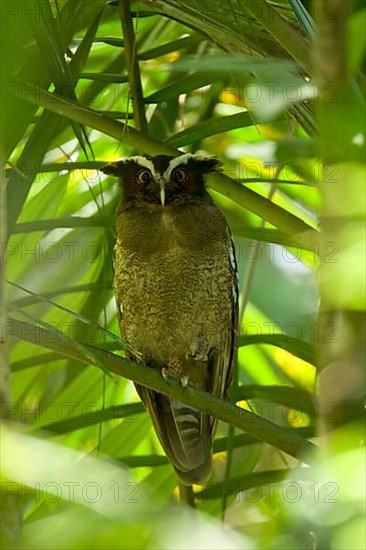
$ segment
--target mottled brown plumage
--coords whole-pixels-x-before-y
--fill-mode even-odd
[[[237,314],[237,289],[235,255],[227,222],[204,188],[203,174],[217,169],[219,162],[214,158],[185,154],[179,157],[133,157],[105,166],[103,172],[121,177],[123,197],[117,213],[117,236],[115,248],[114,283],[121,333],[129,348],[128,356],[168,375],[175,376],[183,382],[227,399],[236,352]],[[210,473],[212,440],[216,423],[214,418],[184,404],[138,385],[136,389],[150,414],[158,437],[167,455],[184,484],[205,483]]]

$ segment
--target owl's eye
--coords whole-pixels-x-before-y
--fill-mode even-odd
[[[146,184],[150,182],[152,178],[152,176],[151,172],[147,169],[142,169],[137,172],[136,177],[137,182],[142,184]]]
[[[187,171],[183,168],[179,167],[179,168],[174,169],[172,173],[172,178],[175,182],[180,183],[184,182],[186,180],[187,176]]]

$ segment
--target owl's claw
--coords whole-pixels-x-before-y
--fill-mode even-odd
[[[184,390],[185,389],[186,389],[189,383],[189,378],[188,376],[184,376],[180,379],[180,383]]]
[[[168,379],[170,375],[169,370],[168,368],[164,367],[161,370],[161,374],[165,381],[167,382]]]

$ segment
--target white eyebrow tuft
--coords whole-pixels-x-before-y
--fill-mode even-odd
[[[217,158],[215,156],[186,153],[180,156],[173,158],[170,162],[168,167],[165,171],[163,175],[165,180],[169,181],[172,171],[178,166],[183,164],[187,164],[189,160],[194,159],[201,161],[211,160]]]
[[[152,161],[142,156],[132,156],[134,157],[125,158],[123,162],[127,163],[131,161],[136,163],[137,164],[149,169],[152,173],[155,170]]]
[[[135,156],[124,159],[123,162],[127,163],[130,161],[134,162],[139,165],[148,169],[151,173],[153,177],[157,182],[160,176],[159,174],[158,174],[152,161],[142,156]]]

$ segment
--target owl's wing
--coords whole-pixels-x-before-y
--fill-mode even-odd
[[[239,306],[238,301],[239,293],[238,289],[237,268],[234,245],[230,235],[229,259],[228,259],[232,276],[232,283],[231,294],[232,298],[231,305],[231,325],[226,328],[223,348],[219,350],[215,350],[212,360],[212,385],[211,392],[215,395],[225,400],[228,398],[231,388],[234,369],[236,365],[238,336],[238,328]],[[211,429],[213,434],[216,428],[217,420],[213,417],[211,417]]]

